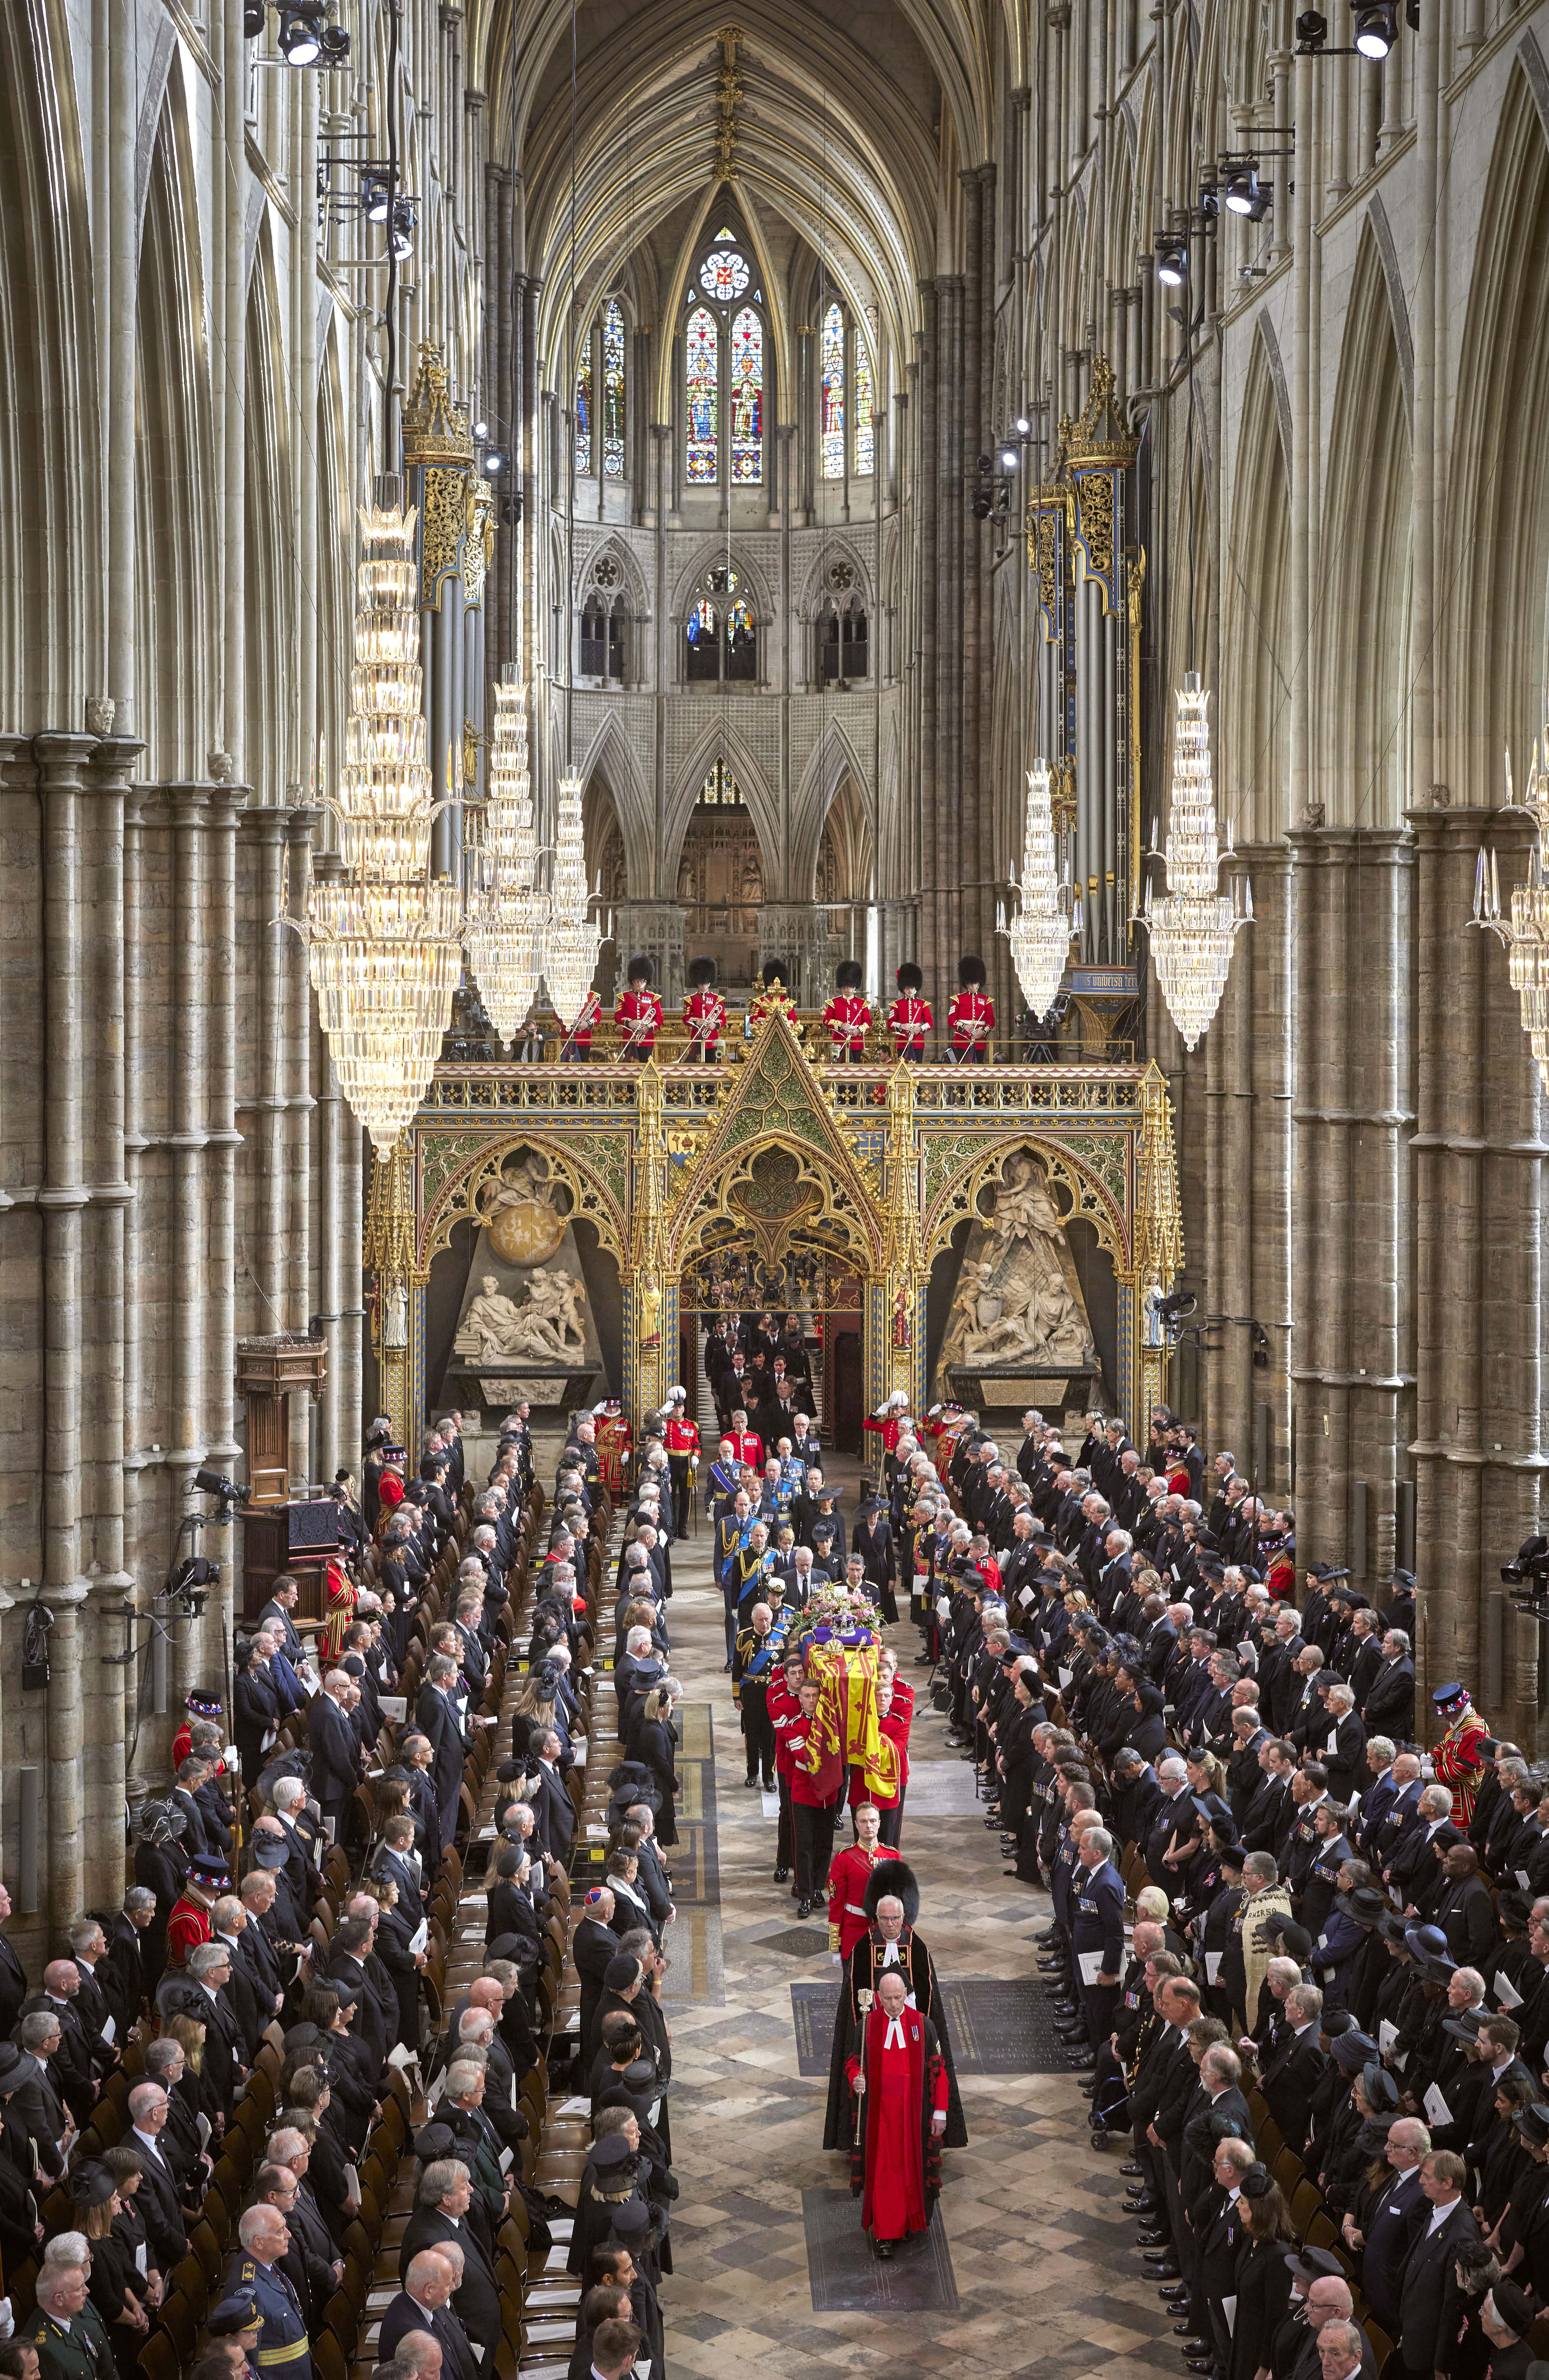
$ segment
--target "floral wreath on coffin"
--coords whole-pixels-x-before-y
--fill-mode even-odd
[[[838,1640],[849,1647],[880,1644],[882,1624],[874,1597],[866,1586],[853,1588],[842,1583],[829,1582],[814,1591],[802,1616],[798,1642],[804,1646]]]

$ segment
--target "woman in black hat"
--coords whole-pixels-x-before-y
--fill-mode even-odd
[[[67,2187],[79,2218],[79,2227],[91,2246],[89,2295],[107,2328],[120,2380],[139,2380],[138,2358],[150,2328],[146,2281],[137,2269],[130,2251],[114,2228],[122,2205],[113,2175],[100,2163],[90,2161],[76,2167]]]
[[[894,1587],[897,1572],[897,1556],[890,1523],[881,1499],[870,1494],[860,1506],[852,1532],[851,1549],[862,1557],[866,1583],[876,1591],[878,1606],[889,1625],[898,1619]]]
[[[1295,2252],[1295,2237],[1282,2192],[1263,2166],[1250,2167],[1239,2188],[1246,2237],[1237,2273],[1237,2306],[1231,2331],[1231,2359],[1226,2380],[1255,2380],[1255,2374],[1271,2367],[1271,2344],[1277,2327],[1285,2318],[1290,2301],[1291,2278],[1289,2259]]]

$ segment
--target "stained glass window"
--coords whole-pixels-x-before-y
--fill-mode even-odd
[[[624,478],[625,386],[624,382],[624,324],[622,310],[616,298],[609,302],[603,316],[602,346],[604,476],[612,479]]]
[[[699,284],[706,295],[722,303],[730,303],[743,295],[749,285],[750,273],[746,260],[735,249],[714,250],[706,257],[699,272]]]
[[[713,482],[718,475],[718,325],[715,316],[702,306],[690,314],[686,327],[687,466],[689,482]]]
[[[842,479],[844,472],[845,336],[843,314],[837,301],[829,306],[823,319],[821,336],[822,421],[821,439],[822,476],[827,479]]]
[[[763,335],[761,318],[749,307],[738,312],[732,328],[731,435],[732,478],[734,484],[757,484],[762,477]]]
[[[745,601],[739,596],[732,604],[727,617],[725,678],[754,680],[756,676],[756,631],[753,613]]]
[[[575,395],[575,471],[580,476],[592,472],[593,393],[589,339],[584,352],[584,358],[576,376]]]
[[[871,476],[874,470],[873,386],[870,362],[864,340],[857,330],[854,346],[853,380],[853,474],[858,477]]]
[[[698,795],[698,807],[742,807],[742,796],[732,771],[723,760],[717,760],[708,773]]]

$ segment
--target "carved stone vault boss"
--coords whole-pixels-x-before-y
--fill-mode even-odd
[[[1165,1350],[1147,1342],[1146,1292],[1171,1285],[1182,1259],[1170,1102],[1157,1068],[985,1067],[967,1082],[956,1068],[833,1068],[809,1055],[801,1021],[773,1013],[724,1067],[692,1068],[442,1065],[404,1143],[373,1179],[366,1244],[377,1315],[405,1291],[408,1342],[401,1354],[381,1347],[384,1411],[405,1432],[426,1413],[425,1290],[432,1259],[462,1221],[495,1224],[527,1205],[515,1159],[535,1162],[548,1198],[568,1194],[568,1223],[589,1222],[623,1280],[623,1399],[635,1418],[658,1404],[676,1374],[681,1286],[733,1226],[764,1232],[771,1260],[799,1245],[860,1281],[868,1402],[902,1387],[918,1409],[926,1402],[926,1288],[932,1264],[993,1182],[1012,1217],[1046,1232],[1049,1193],[1064,1201],[1064,1220],[1085,1219],[1112,1261],[1118,1287],[1118,1401],[1132,1421],[1162,1394]],[[1035,1322],[1063,1343],[1074,1328],[1050,1281]],[[774,1176],[787,1184],[770,1212]]]

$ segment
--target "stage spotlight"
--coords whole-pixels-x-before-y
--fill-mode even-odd
[[[316,64],[321,46],[321,13],[313,6],[285,6],[281,7],[280,50],[289,64],[296,67]]]
[[[1260,222],[1267,212],[1271,202],[1271,194],[1260,187],[1256,172],[1253,167],[1246,167],[1234,172],[1227,180],[1225,194],[1227,208],[1251,221]]]
[[[1357,9],[1354,25],[1354,46],[1361,56],[1379,63],[1386,58],[1397,39],[1396,8],[1392,0],[1374,0],[1374,4]]]
[[[1168,288],[1180,287],[1188,278],[1187,243],[1180,237],[1168,236],[1158,239],[1156,248],[1156,268],[1158,280]]]

